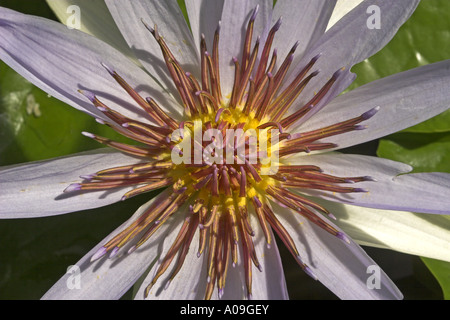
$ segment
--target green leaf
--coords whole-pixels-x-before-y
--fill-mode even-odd
[[[439,115],[421,123],[409,128],[404,130],[404,132],[428,133],[438,132],[447,133],[447,135],[450,131],[450,110],[446,110],[446,111]]]
[[[450,263],[433,259],[427,258],[422,258],[422,260],[436,278],[440,285],[443,291],[444,299],[450,300]]]
[[[409,164],[414,167],[414,172],[450,172],[450,136],[446,133],[424,133],[403,132],[394,134],[380,140],[379,147],[377,152],[378,156]]]

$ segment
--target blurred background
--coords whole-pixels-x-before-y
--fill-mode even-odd
[[[89,250],[125,220],[144,202],[153,195],[145,194],[121,203],[98,209],[60,216],[36,219],[0,220],[0,299],[39,299],[66,271],[68,266],[74,264]],[[0,61],[0,166],[51,158],[100,147],[97,143],[82,136],[80,131],[89,131],[120,140],[120,136],[98,124],[91,118],[52,98],[28,82]],[[391,43],[376,55],[356,66],[352,70],[359,76],[350,89],[382,77],[423,65],[450,58],[450,0],[423,0],[412,17],[400,30]],[[416,172],[442,171],[450,173],[450,111],[422,124],[376,141],[344,150],[346,152],[374,155],[404,162],[414,166]],[[450,263],[427,259],[382,249],[363,247],[369,254],[395,282],[407,300],[424,299],[448,299],[450,295]],[[334,295],[319,283],[306,276],[285,250],[280,246],[291,299],[337,299]],[[55,16],[44,0],[0,0],[0,5],[25,13],[56,20]],[[123,297],[131,298],[131,291]]]

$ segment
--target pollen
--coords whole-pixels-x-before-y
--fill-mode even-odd
[[[229,265],[244,268],[247,297],[252,298],[252,278],[253,268],[263,272],[254,244],[255,230],[261,230],[269,249],[274,240],[274,233],[279,237],[304,271],[315,279],[312,269],[303,262],[291,236],[282,225],[271,205],[277,203],[304,217],[342,241],[348,239],[328,221],[334,217],[328,210],[304,195],[304,191],[315,190],[340,193],[367,192],[361,188],[355,188],[353,184],[364,181],[375,181],[370,177],[338,177],[325,172],[313,163],[309,165],[290,164],[289,156],[330,149],[337,146],[322,140],[329,137],[365,128],[359,124],[375,115],[379,108],[370,110],[358,117],[309,132],[289,132],[293,125],[315,109],[339,79],[344,69],[338,69],[308,102],[292,111],[292,107],[312,78],[319,74],[314,67],[320,55],[315,56],[298,73],[292,82],[285,86],[285,77],[293,60],[298,43],[294,44],[286,57],[280,57],[272,46],[273,39],[281,25],[281,18],[270,30],[263,45],[258,37],[253,45],[253,29],[258,10],[257,6],[246,25],[246,32],[241,61],[231,56],[235,71],[233,88],[222,88],[220,80],[219,59],[220,26],[216,29],[212,45],[209,49],[203,36],[200,45],[200,79],[184,70],[155,26],[143,24],[159,44],[168,72],[177,90],[184,112],[184,121],[177,121],[151,97],[142,97],[134,88],[137,84],[130,84],[113,68],[104,64],[105,69],[147,115],[147,122],[130,119],[111,109],[89,90],[80,91],[104,116],[98,122],[137,142],[132,145],[118,142],[86,132],[85,136],[117,150],[141,159],[140,163],[111,168],[82,176],[83,181],[69,185],[64,192],[103,190],[132,186],[132,190],[125,193],[122,200],[155,190],[161,190],[151,205],[137,219],[98,250],[92,257],[92,261],[108,256],[112,258],[120,252],[131,254],[149,240],[173,215],[183,215],[184,219],[180,226],[175,240],[165,254],[145,292],[146,297],[170,265],[175,265],[165,285],[169,285],[181,269],[190,248],[196,248],[198,258],[206,260],[206,286],[204,290],[205,299],[210,299],[216,288],[219,298],[225,293]],[[192,243],[197,232],[198,243]],[[275,68],[280,58],[284,60]]]

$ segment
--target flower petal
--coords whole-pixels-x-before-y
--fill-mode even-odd
[[[45,161],[33,162],[22,165],[16,165],[0,168],[0,204],[2,208],[0,218],[23,218],[49,216],[101,207],[121,200],[122,195],[131,188],[119,188],[109,192],[101,191],[80,193],[79,192],[63,194],[64,189],[70,185],[81,181],[80,175],[93,173],[105,169],[105,164],[110,167],[139,163],[138,159],[107,149],[101,149],[93,151],[85,152],[65,157]]]
[[[123,38],[103,0],[92,0],[88,1],[80,0],[47,0],[47,2],[58,18],[63,23],[70,26],[74,24],[76,16],[76,10],[79,10],[80,15],[79,19],[80,25],[80,30],[94,36],[116,48],[128,57],[133,57],[134,54],[131,51],[124,38]]]
[[[315,201],[326,207],[337,219],[336,224],[340,227],[351,237],[360,244],[370,246],[384,248],[415,255],[446,261],[450,261],[450,219],[448,216],[424,214],[399,211],[382,210],[370,208],[365,208],[352,205],[335,203],[320,199],[315,199]]]
[[[357,177],[368,176],[376,180],[374,181],[357,182],[354,187],[367,190],[367,192],[343,193],[336,193],[325,191],[312,191],[307,193],[333,201],[361,206],[374,208],[418,212],[425,213],[450,214],[450,201],[448,194],[450,187],[450,173],[424,173],[404,174],[412,168],[403,164],[386,159],[368,156],[329,153],[301,157],[289,158],[291,164],[313,163],[321,168],[326,173],[341,177]]]
[[[395,285],[388,277],[366,253],[352,240],[348,238],[349,244],[330,234],[301,216],[297,213],[292,211],[277,204],[273,204],[273,209],[280,221],[292,237],[300,254],[300,258],[311,270],[315,277],[324,285],[341,299],[401,299],[402,295]],[[379,285],[375,290],[368,284],[371,274],[370,270],[376,270],[379,276],[377,279]],[[339,227],[335,226],[331,222],[327,222],[339,230]]]
[[[317,279],[334,293],[341,299],[399,299],[403,296],[388,277],[376,264],[356,243],[349,239],[349,244],[328,233],[307,220],[297,213],[273,203],[273,209],[280,221],[292,237],[300,254],[302,261],[310,268]],[[373,288],[369,285],[370,277],[375,270],[379,277],[377,279],[379,286]]]
[[[0,58],[17,72],[52,96],[78,109],[100,118],[106,118],[89,100],[77,91],[81,89],[90,91],[98,95],[100,100],[116,111],[133,118],[138,118],[146,121],[144,113],[112,77],[102,65],[103,62],[113,68],[117,68],[117,72],[133,87],[139,86],[136,90],[145,97],[152,96],[159,102],[167,106],[173,106],[175,102],[162,92],[161,88],[151,77],[118,51],[105,43],[91,36],[77,30],[70,30],[65,26],[59,23],[38,17],[25,15],[5,8],[0,8]],[[172,112],[174,117],[178,114]],[[173,112],[178,109],[172,108]]]
[[[273,44],[273,48],[276,48],[281,61],[280,64],[289,52],[294,44],[298,42],[297,48],[295,52],[295,58],[292,64],[294,66],[299,62],[296,60],[301,58],[309,46],[313,44],[325,33],[325,29],[333,11],[336,0],[286,0],[277,2],[274,7],[272,18],[272,25],[281,17],[282,19],[282,24],[280,28],[277,32]]]
[[[205,289],[207,285],[207,251],[198,258],[196,247],[198,244],[199,233],[197,231],[192,241],[193,245],[190,249],[182,268],[169,286],[168,280],[171,274],[171,266],[166,272],[155,284],[149,294],[148,299],[156,299],[160,300],[175,299],[197,300],[205,298]],[[276,245],[271,247],[270,249],[266,247],[264,236],[259,228],[254,228],[255,232],[254,241],[256,254],[262,266],[262,273],[253,266],[252,289],[252,299],[264,300],[268,299],[273,300],[288,299],[287,291],[280,256]],[[227,273],[226,284],[224,290],[224,294],[221,299],[226,300],[241,300],[247,298],[247,290],[245,284],[245,279],[242,255],[240,255],[238,262],[235,267],[230,267]],[[149,273],[136,295],[136,299],[142,299],[146,287],[151,282],[156,271],[160,263],[157,263]],[[160,258],[163,258],[170,247],[173,240],[164,241],[165,245]],[[212,299],[219,300],[217,286],[212,295]],[[255,217],[252,221],[253,225],[257,223]]]
[[[313,67],[320,70],[319,75],[313,78],[303,92],[301,97],[292,108],[303,105],[309,101],[313,96],[328,80],[336,71],[342,68],[349,69],[357,63],[362,61],[376,53],[386,45],[392,38],[403,23],[408,19],[415,9],[420,0],[380,1],[376,4],[379,9],[382,24],[380,29],[370,29],[368,25],[371,15],[367,13],[367,9],[373,4],[373,0],[366,0],[346,15],[330,29],[309,49],[300,62],[293,70],[291,76],[287,77],[286,82],[288,84],[292,81],[295,76],[311,59],[321,53],[321,56]]]
[[[207,46],[211,48],[215,31],[221,19],[224,3],[225,0],[208,1],[210,0],[185,0],[186,4],[186,8],[192,32],[196,46],[196,48],[200,48],[201,36],[204,33]]]
[[[257,15],[254,26],[254,35],[252,45],[256,42],[256,37],[261,36],[261,40],[265,40],[264,36],[270,26],[270,22],[273,4],[271,0],[253,0],[243,1],[225,0],[221,19],[221,23],[219,47],[220,76],[221,82],[222,92],[225,97],[230,94],[233,87],[234,76],[235,72],[234,64],[232,62],[233,56],[241,60],[242,54],[242,50],[245,39],[246,29],[247,24],[257,5],[259,5],[259,9]],[[260,46],[264,46],[262,42]]]
[[[296,129],[303,132],[317,129],[356,117],[374,108],[379,106],[380,110],[370,119],[361,124],[367,127],[363,130],[358,130],[329,138],[325,141],[338,144],[338,148],[343,148],[376,139],[406,128],[426,120],[448,109],[450,105],[450,93],[446,84],[450,81],[450,59],[440,62],[420,67],[377,80],[342,95],[330,102],[327,106]]]
[[[78,269],[71,269],[41,298],[45,300],[107,300],[119,299],[138,279],[157,258],[160,244],[166,238],[170,240],[173,236],[173,232],[169,232],[172,223],[164,224],[159,231],[154,235],[151,243],[143,245],[140,249],[135,251],[131,254],[120,254],[127,251],[127,247],[123,248],[118,255],[110,259],[106,256],[97,261],[91,262],[91,259],[105,243],[129,225],[153,203],[154,199],[140,207],[132,217],[103,240],[74,265],[73,267]],[[80,275],[79,282],[79,288],[73,287],[76,275]]]
[[[151,27],[157,26],[159,33],[164,39],[177,60],[183,67],[185,71],[191,72],[195,76],[199,78],[199,63],[198,50],[195,46],[193,38],[186,21],[176,0],[158,1],[134,0],[136,1],[107,0],[106,3],[115,21],[127,42],[134,52],[136,56],[148,72],[160,82],[164,88],[173,93],[177,92],[173,84],[167,69],[159,44],[143,23],[144,22]]]

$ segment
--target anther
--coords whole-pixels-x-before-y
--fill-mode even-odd
[[[103,246],[97,250],[95,254],[91,257],[90,261],[92,262],[97,260],[104,256],[107,252],[108,251],[106,247]]]
[[[378,107],[375,107],[368,111],[362,114],[361,117],[365,120],[367,120],[374,116],[380,109],[380,106],[376,106]]]
[[[66,193],[74,192],[76,191],[80,191],[82,189],[82,185],[78,183],[77,183],[69,185],[67,188],[65,188],[63,192]]]

